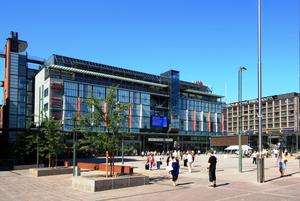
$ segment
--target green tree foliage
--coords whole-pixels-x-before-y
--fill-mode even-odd
[[[61,121],[56,121],[58,120],[51,119],[46,116],[45,116],[43,120],[39,129],[35,129],[35,131],[32,131],[27,134],[25,138],[25,153],[29,156],[37,152],[37,147],[39,147],[39,155],[40,161],[44,161],[45,158],[48,158],[49,163],[49,167],[53,167],[57,165],[57,156],[62,153],[66,150],[66,146],[64,142],[64,136],[62,132],[62,126]]]
[[[64,142],[64,137],[61,131],[62,131],[62,126],[61,121],[59,121],[52,119],[46,118],[42,121],[41,128],[41,133],[44,139],[41,145],[42,145],[40,149],[43,154],[44,152],[49,160],[49,167],[52,166],[50,167],[56,166],[57,162],[57,155],[65,151],[67,147],[66,146]],[[54,158],[56,162],[54,166]]]
[[[107,96],[104,100],[93,97],[87,101],[88,106],[90,111],[94,111],[80,118],[81,118],[81,131],[83,134],[83,138],[79,140],[80,150],[86,151],[91,153],[96,156],[107,151],[108,151],[110,159],[110,175],[114,174],[113,173],[114,159],[114,154],[121,149],[120,141],[125,134],[120,131],[124,125],[128,116],[128,104],[120,103],[118,102],[116,97],[117,87],[111,87]],[[106,130],[101,132],[100,128],[105,120],[106,124]],[[107,112],[104,111],[104,102],[106,104]]]

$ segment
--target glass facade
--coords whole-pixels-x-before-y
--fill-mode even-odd
[[[180,103],[180,131],[182,134],[187,133],[204,134],[211,133],[216,134],[221,132],[221,128],[222,104],[219,102],[210,102],[202,100],[193,99],[189,99],[181,96]]]
[[[109,88],[103,86],[92,84],[84,84],[76,82],[64,81],[64,105],[63,109],[64,117],[64,126],[65,130],[70,130],[74,128],[74,116],[77,111],[78,107],[78,101],[80,101],[80,112],[83,116],[89,112],[92,112],[88,106],[85,100],[87,100],[93,96],[96,98],[102,99],[104,100],[109,92]],[[126,131],[134,132],[138,132],[142,128],[150,128],[150,94],[148,93],[133,91],[122,89],[117,89],[117,100],[121,103],[127,103],[131,105],[131,122],[131,128],[129,128],[129,118],[121,123],[122,127],[121,130]],[[95,129],[105,130],[104,123],[103,121],[100,125],[100,128]],[[104,103],[102,101],[101,106],[104,107]],[[127,110],[125,114],[130,114]]]
[[[33,112],[33,81],[36,71],[37,70],[29,69],[27,67],[27,59],[25,55],[20,55],[17,53],[10,53],[10,84],[9,89],[10,93],[9,110],[10,111],[9,116],[9,128],[28,128],[31,126],[33,118],[32,114]]]

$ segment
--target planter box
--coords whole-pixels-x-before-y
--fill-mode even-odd
[[[149,177],[147,176],[143,176],[137,175],[139,176],[123,176],[112,178],[107,178],[87,177],[73,177],[72,180],[72,187],[75,189],[86,192],[94,192],[108,190],[122,188],[144,185],[145,185],[149,183]]]
[[[30,174],[37,177],[44,176],[58,175],[65,174],[71,174],[73,173],[73,169],[72,168],[58,167],[56,168],[41,168],[37,169],[35,168],[29,169]]]

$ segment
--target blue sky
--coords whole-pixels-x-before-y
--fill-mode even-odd
[[[257,97],[257,0],[192,0],[182,1],[176,0],[152,1],[126,0],[121,1],[113,0],[101,1],[97,0],[77,1],[66,0],[42,1],[2,1],[0,11],[0,46],[4,47],[6,38],[11,30],[19,32],[19,38],[28,41],[28,47],[27,51],[29,55],[47,58],[54,53],[155,74],[159,74],[170,69],[180,70],[180,79],[188,81],[200,80],[213,88],[214,94],[227,95],[226,102],[232,102],[237,100],[237,74],[239,66],[246,66],[249,70],[243,74],[243,99],[252,99]],[[299,91],[299,0],[262,0],[262,56],[263,78],[263,96]],[[0,59],[0,76],[3,80],[4,60]]]

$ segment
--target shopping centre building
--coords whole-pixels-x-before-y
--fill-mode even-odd
[[[44,115],[63,121],[63,131],[70,132],[74,127],[73,115],[79,109],[82,114],[90,112],[85,100],[93,97],[105,99],[111,86],[117,86],[117,100],[122,103],[128,103],[130,107],[128,121],[122,124],[122,131],[131,132],[131,137],[125,141],[135,147],[138,152],[145,150],[165,150],[176,148],[186,149],[190,148],[204,151],[209,149],[210,136],[223,135],[225,130],[222,96],[212,93],[211,89],[199,81],[195,82],[188,82],[180,80],[180,71],[170,70],[159,75],[155,75],[107,65],[54,54],[47,59],[34,59],[24,52],[28,42],[19,40],[17,33],[12,32],[6,43],[5,52],[0,55],[5,59],[5,72],[3,105],[1,107],[2,141],[6,140],[12,142],[17,140],[18,132],[39,125]],[[104,123],[98,129],[106,131]],[[30,68],[31,64],[38,65],[35,69]]]

